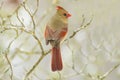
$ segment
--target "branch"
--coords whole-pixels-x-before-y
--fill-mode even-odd
[[[12,30],[10,29],[16,30],[20,30],[25,32],[29,34],[33,33],[31,31],[27,31],[25,28],[21,27],[3,27],[3,31],[2,29],[1,33],[7,30]],[[14,26],[16,25],[12,25],[10,26]]]
[[[74,37],[77,33],[83,29],[87,28],[91,23],[93,19],[93,16],[90,21],[84,25],[85,21],[84,15],[81,17],[83,17],[82,24],[80,26],[80,28],[79,28],[73,32],[73,34],[68,37],[70,38],[63,40],[66,41]]]
[[[39,0],[37,0],[37,4],[36,2],[37,6],[37,8],[35,10],[33,14],[33,16],[37,13],[39,6]]]
[[[35,34],[33,32],[33,35],[32,35],[34,38],[38,43],[43,55],[45,54],[43,53],[45,53],[41,42]]]
[[[13,80],[13,72],[12,65],[8,57],[8,55],[10,48],[12,44],[19,36],[18,37],[18,32],[19,31],[15,30],[16,32],[16,36],[9,44],[7,49],[5,53],[5,57],[10,67],[11,72],[10,79]]]
[[[14,58],[17,55],[17,53],[25,53],[26,51],[23,52],[23,51],[20,50],[21,47],[28,41],[29,38],[29,36],[26,37],[25,41],[23,42],[18,46],[18,48],[15,49],[14,53],[13,53],[13,55],[10,56],[10,59],[12,60],[12,59],[14,59]],[[22,34],[22,31],[19,36]],[[34,51],[32,50],[32,51]],[[19,48],[19,49],[18,49]]]
[[[33,33],[35,33],[36,25],[34,19],[34,17],[26,7],[24,3],[23,5],[22,5],[27,12],[31,18],[33,25]]]
[[[16,12],[17,18],[23,27],[25,27],[24,23],[23,23],[19,17],[18,12],[19,11]]]
[[[98,79],[101,80],[105,79],[105,78],[117,68],[120,66],[120,64],[118,64],[116,65],[107,72],[101,76],[98,76]]]
[[[15,13],[19,11],[19,9],[23,6],[21,6],[24,2],[24,5],[27,1],[28,0],[24,0],[23,3],[19,4],[19,6],[15,9],[13,13],[7,16],[7,18],[11,18]],[[6,20],[10,20],[8,19],[4,20],[5,21],[1,20],[3,21],[2,24],[0,24],[1,25],[6,23],[8,21]],[[2,18],[1,15],[0,17]],[[2,8],[2,5],[1,6]]]
[[[38,65],[42,60],[49,52],[41,56],[40,57],[38,60],[33,66],[26,74],[24,80],[26,80],[28,77]]]
[[[11,72],[10,79],[13,80],[13,70],[12,65],[8,57],[7,53],[5,53],[5,57],[10,67]]]

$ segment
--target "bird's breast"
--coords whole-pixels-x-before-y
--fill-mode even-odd
[[[49,24],[50,27],[55,30],[65,28],[69,25],[68,24],[59,19],[54,19],[50,21]]]

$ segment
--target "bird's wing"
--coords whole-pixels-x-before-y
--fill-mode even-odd
[[[48,26],[46,26],[45,34],[46,44],[49,44],[50,39],[52,42],[52,40],[55,41],[61,41],[64,37],[66,35],[68,28],[67,30],[67,26],[66,28],[62,28],[58,30],[54,30],[52,29]]]

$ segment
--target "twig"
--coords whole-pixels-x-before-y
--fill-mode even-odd
[[[16,12],[17,18],[23,27],[25,27],[24,23],[23,23],[19,17],[18,12],[19,11]]]
[[[61,80],[62,78],[61,73],[58,71],[59,78],[57,79]]]
[[[38,43],[43,55],[45,54],[43,47],[41,42],[35,34],[33,32],[33,35],[32,35]]]
[[[75,54],[73,54],[74,52],[68,44],[68,48],[71,50],[72,54],[72,68],[78,75],[79,73],[75,68],[75,63],[74,65],[75,60],[73,55]]]
[[[23,3],[19,4],[19,6],[15,9],[13,13],[7,16],[9,18],[10,18],[17,12],[18,12],[21,7],[21,6],[24,2],[24,5],[27,1],[28,0],[24,0]],[[4,23],[8,22],[6,21],[10,19],[7,19],[2,22]],[[1,16],[0,15],[0,17],[1,17]]]
[[[117,68],[120,66],[120,64],[118,64],[116,65],[107,72],[101,76],[98,76],[98,79],[103,80],[104,79]]]
[[[10,67],[11,73],[10,77],[11,79],[12,80],[13,80],[13,72],[12,65],[9,59],[7,54],[9,53],[10,48],[12,44],[19,36],[18,37],[18,32],[19,31],[15,30],[16,31],[16,35],[17,35],[9,44],[7,50],[7,52],[5,52],[5,57]]]
[[[37,6],[37,8],[35,10],[33,14],[33,16],[37,13],[39,6],[39,0],[37,0],[37,4],[36,2]]]
[[[28,77],[38,65],[42,60],[48,53],[45,54],[41,56],[40,57],[38,60],[33,66],[26,74],[24,80],[26,80]]]
[[[43,53],[41,57],[40,55],[40,57],[30,70],[27,72],[24,78],[24,80],[26,80],[33,71],[34,69],[35,71],[35,69],[45,56],[49,54],[51,51],[50,49],[49,51],[47,51],[44,55]]]
[[[31,18],[33,25],[33,33],[35,33],[36,25],[34,19],[34,17],[26,7],[24,3],[23,5],[22,5],[27,12]]]
[[[84,25],[85,19],[83,14],[83,20],[81,25],[79,29],[73,32],[73,33],[69,38],[69,39],[74,37],[77,33],[83,29],[88,27],[92,21],[93,20],[93,16],[91,19],[88,23]]]
[[[31,34],[31,31],[27,31],[25,28],[21,27],[3,27],[3,31],[2,32],[4,31],[13,29],[14,30],[20,30],[25,32]]]
[[[5,53],[5,57],[10,67],[11,72],[10,79],[13,80],[13,70],[12,65],[8,57],[7,53]]]

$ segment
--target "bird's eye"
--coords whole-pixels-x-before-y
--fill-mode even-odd
[[[65,13],[62,15],[67,16],[67,14]]]

